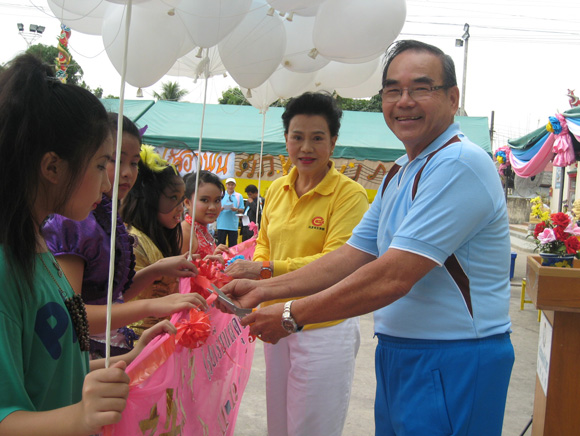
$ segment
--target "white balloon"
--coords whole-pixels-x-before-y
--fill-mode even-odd
[[[240,23],[248,11],[252,0],[184,0],[177,6],[176,13],[183,22],[187,31],[197,46],[208,48],[217,44]]]
[[[267,0],[268,3],[275,9],[283,13],[292,12],[302,9],[318,6],[326,0]]]
[[[406,15],[406,5],[405,0],[366,0],[362,1],[342,0],[327,0],[321,5],[316,18],[313,34],[313,41],[320,54],[329,59],[345,62],[349,59],[354,60],[358,59],[363,60],[373,56],[378,57],[398,36],[404,24]]]
[[[303,17],[295,16],[293,21],[283,21],[287,36],[285,53],[281,63],[287,69],[294,72],[299,72],[303,73],[316,71],[327,65],[330,61],[322,56],[311,57],[310,53],[314,48],[314,44],[312,40],[312,35],[315,19],[308,17]]]
[[[185,37],[185,30],[177,17],[161,13],[138,6],[133,6],[132,11],[127,54],[127,63],[126,82],[136,87],[146,87],[150,86],[162,78],[175,62]],[[124,42],[126,33],[125,24],[126,6],[110,4],[107,9],[103,22],[102,36],[107,55],[116,69],[121,74],[122,70],[124,51]]]
[[[261,85],[250,90],[242,88],[244,95],[251,105],[259,110],[262,114],[266,112],[271,104],[278,100],[279,98],[274,91],[270,83],[267,81]]]
[[[284,68],[280,68],[272,74],[268,81],[271,85],[275,93],[279,98],[286,99],[300,95],[307,90],[312,88],[316,73],[317,72],[305,73],[298,73],[292,72]]]
[[[317,72],[315,81],[324,85],[324,89],[348,88],[359,84],[369,79],[376,70],[380,60],[377,58],[372,61],[361,64],[348,64],[337,62],[332,62]]]
[[[217,47],[213,47],[208,49],[203,49],[201,57],[197,58],[198,50],[194,50],[186,55],[179,58],[171,68],[167,74],[174,76],[184,76],[193,78],[195,82],[198,78],[208,78],[217,75],[222,75],[226,73],[226,69],[221,61]]]
[[[295,17],[296,15],[308,17],[315,17],[319,9],[319,5],[315,6],[301,9],[294,11]]]
[[[247,14],[242,21],[223,41],[218,44],[219,53],[223,63],[232,77],[240,86],[252,89],[264,83],[277,68],[282,58],[286,44],[286,36],[282,20],[277,14],[269,17],[266,13],[268,8],[265,3],[254,1],[251,6],[251,10]]]
[[[85,17],[90,16],[94,18],[103,18],[107,6],[108,5],[100,0],[85,0],[81,1],[61,0],[48,0],[49,6],[50,8],[57,18],[68,12],[77,16]]]
[[[96,35],[101,35],[103,17],[108,5],[100,0],[89,0],[81,2],[74,2],[62,0],[47,0],[48,5],[55,17],[72,30],[87,34]]]
[[[355,86],[342,88],[336,88],[336,92],[342,97],[347,98],[366,98],[375,96],[381,87],[384,62],[384,57],[381,57],[376,69],[367,80]]]
[[[121,4],[126,5],[128,2],[128,0],[105,0],[108,2],[117,4]],[[134,5],[137,4],[141,4],[146,3],[152,1],[150,0],[132,0],[132,4]]]

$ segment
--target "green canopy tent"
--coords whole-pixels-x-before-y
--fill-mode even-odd
[[[141,127],[149,125],[142,140],[150,145],[197,150],[203,104],[162,101],[125,101],[125,114]],[[382,113],[344,111],[340,132],[333,156],[337,158],[391,162],[402,156],[405,152],[404,146],[386,126]],[[203,134],[203,151],[217,152],[259,153],[263,118],[253,106],[218,105],[214,104],[206,106]],[[272,155],[287,155],[286,151],[281,118],[284,108],[272,107],[267,111],[264,135],[264,153]],[[460,124],[462,130],[472,141],[480,146],[491,156],[491,147],[487,117],[459,117],[455,118]],[[108,110],[115,111],[118,106],[118,100],[102,100]]]
[[[134,121],[138,120],[143,114],[155,104],[155,102],[150,100],[124,100],[124,116]],[[120,99],[101,99],[101,101],[104,106],[109,112],[113,112],[118,113],[119,109]]]

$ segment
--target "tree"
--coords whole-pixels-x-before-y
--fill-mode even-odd
[[[343,98],[334,93],[334,95],[339,105],[343,110],[373,112],[382,112],[382,103],[380,95],[376,95],[369,99],[361,99]],[[240,88],[236,87],[237,88],[230,88],[227,90],[222,92],[222,97],[217,101],[221,104],[240,105],[250,105]],[[271,104],[270,107],[286,107],[288,100],[280,99]]]
[[[243,94],[242,90],[238,87],[234,88],[229,88],[225,91],[222,92],[222,97],[218,101],[219,104],[240,105],[250,105]]]
[[[31,54],[39,58],[44,62],[55,67],[55,72],[58,65],[58,57],[59,51],[56,46],[49,46],[42,44],[36,44],[28,48],[26,52]],[[83,81],[82,80],[84,73],[79,64],[71,57],[70,63],[67,69],[67,83],[82,86]],[[90,90],[86,84],[84,87]]]
[[[179,101],[189,93],[187,90],[181,88],[178,82],[173,82],[169,81],[171,82],[166,82],[162,83],[162,93],[160,94],[154,91],[154,97],[160,100],[175,101]]]
[[[339,104],[343,110],[357,111],[374,112],[382,112],[382,103],[380,95],[378,94],[369,99],[360,99],[344,98],[336,95],[337,100]]]
[[[93,94],[98,98],[102,98],[103,93],[104,91],[102,87],[97,87],[94,91],[93,89]]]

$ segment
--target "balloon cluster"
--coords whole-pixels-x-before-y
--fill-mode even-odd
[[[132,0],[128,42],[126,82],[136,87],[151,86],[167,74],[199,78],[228,73],[246,92],[249,101],[257,108],[264,109],[279,98],[288,98],[309,90],[337,91],[343,97],[368,97],[374,95],[380,83],[380,55],[397,38],[406,20],[406,0],[366,0],[362,2],[345,0]],[[56,17],[76,31],[102,36],[107,55],[117,70],[121,71],[124,56],[125,22],[128,11],[126,0],[85,0],[78,2],[63,0],[46,0]]]

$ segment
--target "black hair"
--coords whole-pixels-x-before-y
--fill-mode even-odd
[[[65,205],[67,200],[76,188],[90,160],[110,134],[106,111],[98,99],[88,91],[77,86],[64,84],[54,77],[54,70],[33,55],[25,54],[14,58],[0,76],[0,167],[0,204],[4,205],[0,212],[0,243],[4,248],[7,263],[25,277],[26,284],[31,287],[37,249],[37,238],[43,217],[34,217],[34,206],[39,194],[41,162],[46,153],[53,152],[68,163],[69,179],[67,185],[55,202],[53,212],[58,213]]]
[[[139,143],[141,143],[141,136],[138,127],[130,119],[123,115],[123,133],[126,133],[138,139]],[[109,112],[108,117],[109,125],[113,133],[116,134],[118,126],[118,114],[114,112]]]
[[[213,184],[219,188],[223,196],[225,189],[221,181],[218,176],[210,172],[211,171],[201,170],[199,175],[199,179],[200,185],[205,184]],[[185,194],[186,198],[190,199],[196,190],[196,173],[187,173],[183,178],[185,185]]]
[[[443,86],[447,89],[457,85],[456,73],[454,63],[452,58],[437,47],[417,40],[399,40],[391,44],[386,51],[385,65],[383,69],[382,78],[382,85],[385,86],[386,75],[389,67],[394,58],[403,52],[410,50],[420,52],[427,52],[432,54],[439,58],[442,64],[443,72]]]
[[[159,200],[165,189],[170,186],[175,186],[181,178],[172,165],[168,165],[160,171],[154,171],[141,159],[139,163],[138,177],[134,186],[123,200],[120,213],[125,223],[138,229],[148,236],[165,257],[173,256],[181,254],[182,234],[181,226],[179,225],[172,229],[166,228],[159,223],[157,216],[159,212]]]
[[[329,93],[323,92],[311,93],[313,92],[307,92],[299,96],[291,99],[287,104],[284,112],[282,116],[284,131],[287,135],[289,128],[290,122],[293,117],[297,115],[318,115],[323,116],[326,120],[332,137],[337,136],[340,128],[340,120],[342,116],[342,111],[333,97]]]
[[[245,191],[246,193],[250,193],[255,194],[253,193],[258,193],[258,189],[255,185],[251,184],[250,184],[246,186]]]

